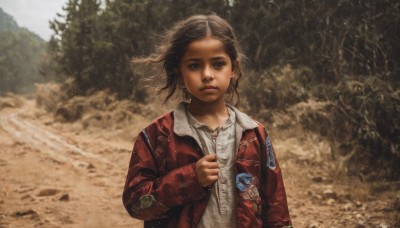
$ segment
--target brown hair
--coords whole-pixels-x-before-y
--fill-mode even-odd
[[[166,82],[157,92],[168,92],[164,102],[165,103],[173,96],[177,89],[183,93],[185,99],[189,99],[190,95],[183,87],[177,70],[180,62],[185,52],[187,46],[192,42],[210,36],[219,40],[224,44],[226,52],[230,57],[235,73],[236,77],[233,77],[226,93],[230,96],[229,101],[232,101],[236,94],[239,101],[239,96],[238,89],[239,81],[242,76],[242,68],[238,62],[243,60],[244,56],[242,54],[234,31],[227,21],[215,14],[211,14],[209,15],[195,15],[176,23],[166,34],[165,39],[158,47],[155,54],[145,58],[134,59],[133,62],[138,63],[155,64],[162,64],[162,68],[165,73],[166,78]],[[151,81],[159,82],[159,74],[150,78]]]

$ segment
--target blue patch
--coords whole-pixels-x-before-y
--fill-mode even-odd
[[[253,176],[251,174],[247,173],[238,173],[236,177],[236,187],[242,192],[244,191],[251,186],[253,180]]]
[[[257,188],[257,184],[258,182],[257,177],[253,177],[250,173],[238,173],[236,177],[236,186],[239,191],[239,195],[245,200],[251,201],[253,207],[252,208],[254,212],[260,215],[261,215],[261,200],[259,192]]]
[[[267,154],[267,167],[272,168],[270,169],[275,169],[276,166],[274,153],[273,149],[269,136],[268,136],[266,140]]]

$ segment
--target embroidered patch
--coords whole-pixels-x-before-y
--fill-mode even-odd
[[[168,143],[169,139],[166,137],[162,135],[161,135],[157,137],[157,140],[163,143],[164,144]]]
[[[257,180],[257,178],[248,173],[241,173],[236,176],[236,187],[238,188],[243,199],[251,201],[253,210],[258,214],[261,214],[261,198],[260,198],[258,190],[256,186]]]
[[[163,155],[165,151],[166,145],[168,145],[168,138],[164,136],[158,136],[157,139],[157,145],[154,150],[155,150],[155,152],[156,158],[160,158],[164,156]]]
[[[239,144],[239,148],[240,150],[243,146],[247,146],[246,147],[252,142],[256,141],[257,139],[257,137],[252,137],[254,138],[251,138],[247,140],[241,141]]]
[[[274,153],[273,149],[269,136],[268,136],[266,140],[267,154],[267,164],[266,164],[268,168],[273,169],[275,169],[276,166]]]
[[[144,209],[152,207],[156,202],[155,198],[153,197],[155,196],[149,195],[145,195],[141,197],[139,201],[140,203],[140,209]]]
[[[156,200],[153,195],[144,195],[140,197],[139,201],[132,205],[131,209],[134,214],[139,214],[147,216],[150,216],[154,214],[156,215],[165,213],[168,209],[164,205],[157,201]],[[153,208],[150,210],[145,210],[148,209]],[[151,207],[156,207],[154,208]]]
[[[251,185],[253,180],[253,176],[251,174],[247,173],[238,173],[236,177],[236,186],[239,190],[239,191],[243,192],[244,191]]]

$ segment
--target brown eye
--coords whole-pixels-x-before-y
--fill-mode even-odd
[[[188,67],[190,70],[196,70],[200,69],[200,64],[194,63],[193,64],[189,64]]]
[[[218,61],[214,63],[213,66],[215,69],[220,69],[227,64],[225,63],[227,62],[222,61]]]

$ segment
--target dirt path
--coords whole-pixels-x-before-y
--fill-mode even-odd
[[[102,140],[93,140],[84,135],[74,137],[70,134],[45,125],[41,122],[30,118],[23,118],[26,113],[34,111],[31,103],[22,109],[8,109],[0,112],[0,146],[1,150],[0,171],[1,175],[0,202],[0,227],[124,227],[141,226],[141,222],[135,221],[129,218],[123,208],[121,201],[121,191],[123,187],[126,164],[130,154],[129,147],[123,150],[119,147],[107,144]]]
[[[128,140],[119,140],[106,130],[90,129],[83,130],[76,126],[54,122],[51,115],[36,109],[33,101],[25,101],[21,108],[0,108],[0,227],[142,227],[142,223],[129,217],[122,205],[121,196],[132,143]],[[280,153],[281,165],[284,172],[290,210],[295,227],[390,227],[394,215],[392,203],[399,191],[392,190],[379,195],[371,195],[365,184],[353,179],[332,177],[329,171],[329,165],[313,162],[307,155],[310,151],[317,150],[316,154],[325,149],[323,145],[308,147],[292,139],[281,140],[278,136],[275,141],[275,147]]]

